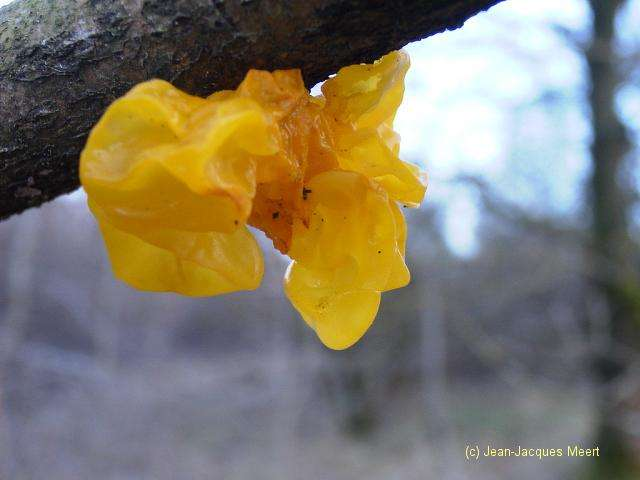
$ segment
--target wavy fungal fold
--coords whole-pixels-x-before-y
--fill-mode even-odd
[[[312,96],[305,87],[299,70],[249,71],[237,90],[219,91],[204,99],[189,95],[158,79],[139,84],[110,105],[93,129],[80,158],[80,176],[91,209],[99,225],[115,275],[134,288],[151,291],[170,291],[193,296],[206,296],[258,288],[264,271],[262,253],[247,225],[263,231],[278,250],[292,259],[284,280],[285,293],[299,313],[327,347],[340,350],[351,346],[366,332],[377,314],[382,292],[405,286],[411,278],[405,262],[406,224],[398,203],[411,207],[421,204],[427,181],[417,167],[399,159],[399,136],[393,130],[393,119],[402,99],[409,58],[403,51],[393,51],[372,64],[347,66],[323,84],[321,96]]]

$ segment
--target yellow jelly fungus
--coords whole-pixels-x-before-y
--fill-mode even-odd
[[[391,127],[402,98],[409,57],[401,51],[391,53],[372,64],[348,66],[322,85],[323,96],[312,97],[305,87],[299,69],[270,72],[251,70],[236,90],[217,92],[205,99],[191,96],[158,79],[140,84],[110,106],[93,129],[80,158],[80,178],[101,231],[115,275],[128,284],[141,290],[171,291],[196,297],[258,288],[263,274],[262,254],[247,224],[260,229],[272,240],[275,247],[293,260],[287,271],[284,284],[286,295],[325,345],[337,350],[351,346],[366,332],[376,316],[382,292],[407,285],[410,275],[405,263],[406,223],[397,202],[414,207],[421,203],[427,184],[418,168],[399,159],[399,137]]]

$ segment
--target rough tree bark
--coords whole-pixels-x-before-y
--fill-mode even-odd
[[[460,27],[469,17],[503,0],[313,0],[297,1],[275,0],[95,0],[80,2],[76,0],[19,0],[0,9],[0,196],[0,220],[78,187],[78,156],[89,130],[107,105],[137,83],[154,77],[165,79],[193,94],[203,95],[218,89],[235,87],[249,68],[301,68],[307,85],[313,85],[345,65],[372,60],[407,43],[445,30]]]

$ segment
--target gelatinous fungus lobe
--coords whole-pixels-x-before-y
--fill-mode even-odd
[[[143,290],[176,292],[187,295],[214,295],[258,287],[263,273],[262,254],[247,225],[263,230],[277,249],[292,259],[284,281],[286,295],[325,345],[338,350],[354,344],[374,321],[382,292],[407,285],[410,276],[405,263],[406,224],[397,203],[417,207],[424,196],[426,183],[418,168],[399,159],[399,137],[393,130],[393,119],[402,99],[409,58],[402,52],[392,52],[373,64],[345,67],[322,85],[322,95],[314,98],[305,88],[299,70],[267,72],[251,70],[236,90],[219,91],[206,98],[193,97],[158,79],[139,84],[108,108],[92,131],[81,156],[80,173],[90,206],[99,224],[115,275],[130,285]]]

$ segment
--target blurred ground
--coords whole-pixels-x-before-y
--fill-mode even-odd
[[[491,459],[475,464],[464,460],[465,444],[564,448],[568,443],[590,444],[593,432],[594,390],[584,364],[588,337],[576,329],[580,304],[575,294],[581,280],[566,267],[574,258],[560,247],[540,244],[547,258],[540,258],[533,239],[526,245],[495,246],[486,256],[464,261],[448,253],[427,210],[410,215],[413,238],[408,251],[415,279],[409,288],[385,296],[383,309],[371,331],[354,348],[343,352],[326,351],[289,306],[279,288],[286,261],[274,253],[267,254],[267,274],[260,290],[208,300],[136,292],[113,280],[95,227],[82,202],[58,201],[10,220],[1,226],[2,264],[21,276],[2,280],[3,304],[19,298],[11,357],[5,357],[2,428],[4,457],[18,478],[72,479],[283,478],[494,478],[499,475],[536,479],[564,478],[581,467],[580,461],[559,460]],[[34,240],[29,257],[23,255],[25,229]]]

